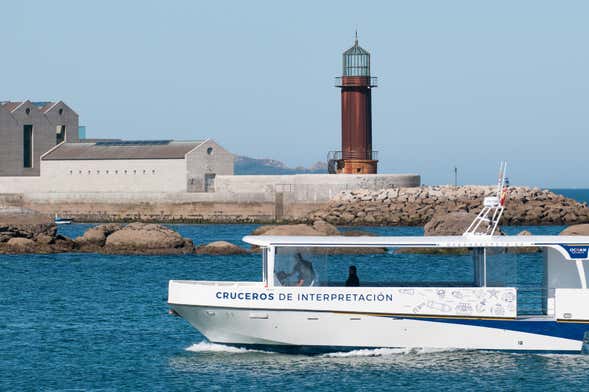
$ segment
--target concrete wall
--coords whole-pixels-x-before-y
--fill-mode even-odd
[[[22,206],[48,213],[71,217],[79,221],[129,221],[192,222],[257,222],[304,221],[312,211],[326,206],[330,198],[342,190],[363,189],[381,189],[419,185],[420,178],[416,175],[306,175],[264,176],[217,176],[216,192],[186,192],[177,184],[185,184],[184,160],[164,161],[154,174],[148,171],[143,175],[143,169],[151,170],[158,161],[144,161],[43,161],[42,183],[37,189],[51,189],[40,192],[23,192],[22,197]],[[121,189],[117,191],[105,192],[105,189]],[[46,175],[45,168],[54,171]],[[122,174],[120,170],[127,170],[128,174]],[[165,187],[153,184],[164,184],[169,181]],[[113,174],[113,170],[119,170],[118,174]],[[117,169],[111,163],[120,165]],[[132,175],[133,166],[137,172]],[[70,174],[70,170],[79,170]],[[72,162],[78,166],[71,166]]]
[[[0,110],[0,135],[1,139],[0,156],[0,176],[38,176],[40,172],[40,156],[56,145],[56,125],[65,125],[67,132],[74,141],[78,139],[78,115],[61,102],[46,114],[42,113],[38,108],[29,101],[25,101],[14,111]],[[23,168],[23,125],[33,125],[33,145],[32,168]],[[63,109],[60,115],[59,109]]]
[[[190,192],[205,192],[205,174],[214,174],[215,178],[220,175],[233,175],[234,171],[234,156],[229,152],[213,141],[209,139],[202,144],[197,148],[187,154],[186,158],[187,176],[187,190]],[[211,189],[207,191],[214,191],[214,187]]]
[[[138,221],[167,222],[213,222],[217,223],[258,222],[271,222],[275,220],[274,196],[259,193],[253,194],[227,195],[223,197],[213,193],[178,193],[156,192],[134,193],[28,193],[21,195],[20,204],[15,204],[16,199],[11,197],[11,204],[33,209],[41,212],[74,218],[78,222]],[[299,213],[310,212],[309,207],[305,210],[297,209]],[[0,195],[0,204],[2,204],[2,195]]]
[[[90,192],[103,192],[107,195],[111,192],[186,192],[186,168],[184,159],[151,159],[149,160],[96,160],[42,161],[41,182],[37,192],[52,192],[67,193]]]
[[[29,176],[17,177],[0,176],[0,194],[21,194],[25,193],[38,192],[41,188],[41,181],[40,177]]]
[[[216,176],[216,193],[253,193],[257,192],[270,193],[284,193],[289,200],[299,202],[325,202],[341,191],[361,189],[375,190],[399,187],[414,187],[420,185],[420,176],[415,174],[377,174],[355,175],[307,174],[298,175],[251,175],[229,176]]]

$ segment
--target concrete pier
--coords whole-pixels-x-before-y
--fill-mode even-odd
[[[287,175],[217,176],[214,192],[46,192],[38,180],[31,178],[30,183],[6,181],[0,176],[0,206],[19,206],[33,209],[46,213],[69,217],[81,222],[125,222],[129,221],[197,223],[201,222],[224,223],[255,222],[264,223],[275,222],[304,221],[310,212],[323,207],[341,191],[361,190],[372,191],[403,187],[420,186],[420,176],[412,174],[336,175],[307,174],[303,175]]]

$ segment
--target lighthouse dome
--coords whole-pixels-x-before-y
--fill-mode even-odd
[[[343,53],[343,76],[370,76],[370,52],[359,46],[357,36],[354,45]]]

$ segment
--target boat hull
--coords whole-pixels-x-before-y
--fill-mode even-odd
[[[584,332],[589,330],[589,324],[558,322],[549,319],[505,320],[489,320],[470,318],[417,317],[398,315],[351,313],[323,311],[301,311],[266,309],[251,309],[172,304],[173,309],[212,342],[237,346],[272,349],[278,351],[298,351],[311,352],[340,351],[361,348],[418,348],[547,352],[582,353]]]

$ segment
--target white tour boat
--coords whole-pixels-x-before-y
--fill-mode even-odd
[[[403,348],[439,348],[581,353],[589,349],[589,236],[493,236],[505,199],[504,177],[501,177],[498,196],[485,198],[485,207],[464,236],[394,237],[344,237],[246,236],[243,241],[261,248],[262,279],[256,282],[202,281],[170,280],[168,302],[174,311],[202,333],[211,342],[238,346],[286,351],[316,352],[380,347]],[[360,286],[348,286],[332,277],[339,270],[339,277],[347,275],[348,264],[354,264],[360,273],[371,270],[371,263],[378,263],[380,269],[372,275],[382,277],[383,282],[359,282]],[[513,279],[503,278],[517,273],[518,265],[520,280],[536,273],[538,282],[531,295]],[[378,255],[342,255],[342,248],[386,248],[388,252]],[[419,248],[422,254],[407,254],[403,248]],[[538,252],[533,254],[519,254],[523,248]],[[395,275],[402,276],[406,282],[395,281]],[[463,251],[458,255],[447,254],[458,250]],[[525,309],[531,303],[535,309]]]

